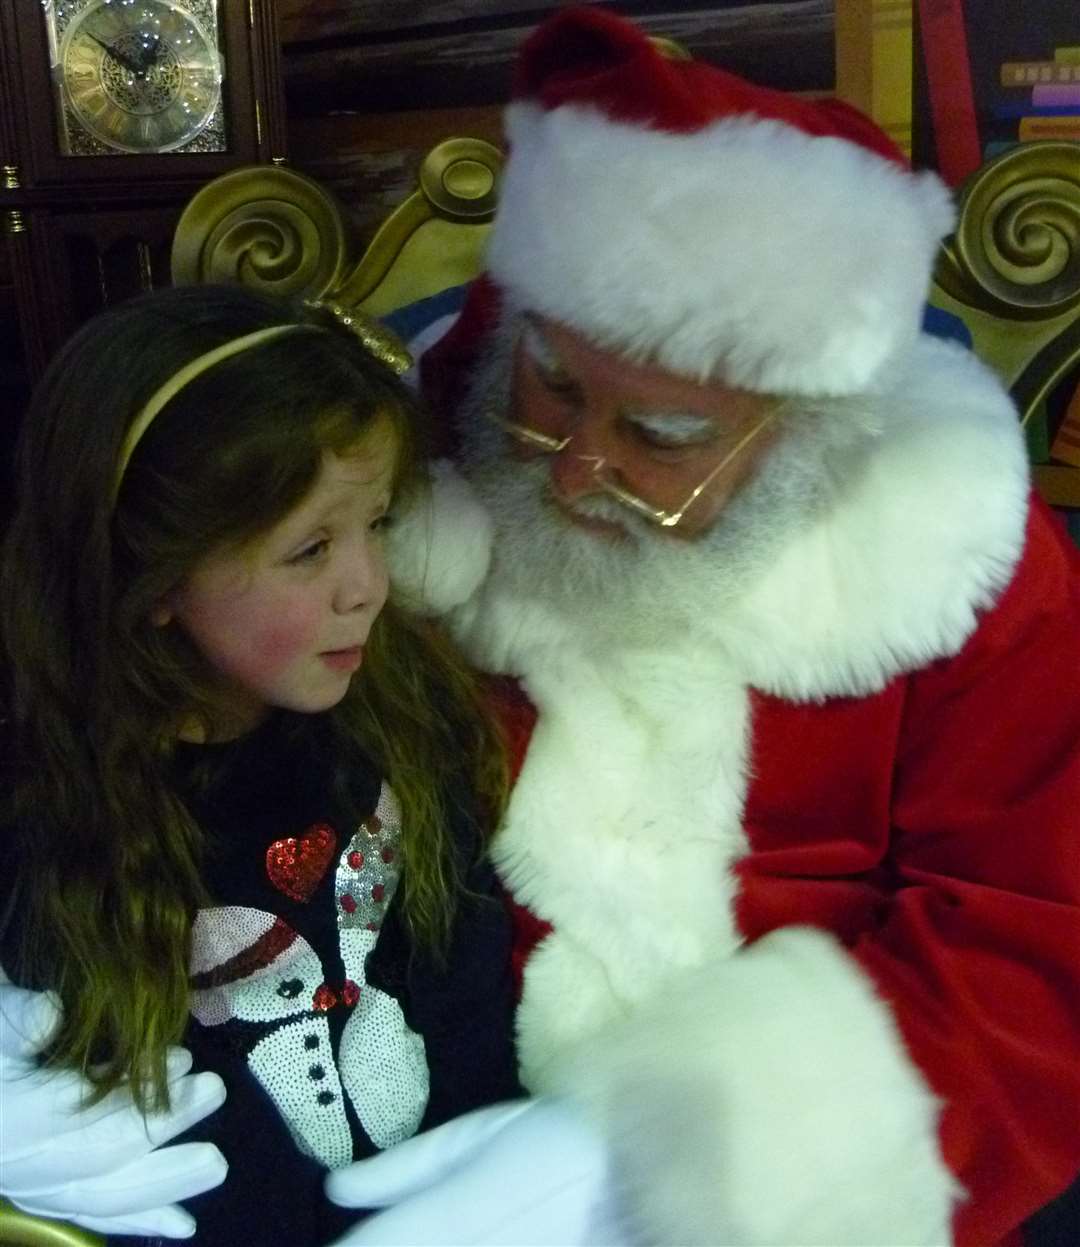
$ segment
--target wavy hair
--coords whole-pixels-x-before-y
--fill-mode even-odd
[[[91,1081],[95,1100],[126,1082],[143,1110],[168,1104],[164,1056],[188,1023],[190,934],[196,910],[208,901],[200,876],[202,834],[167,779],[179,718],[195,716],[212,731],[217,710],[210,671],[179,628],[151,626],[151,608],[211,550],[243,543],[268,530],[301,501],[316,482],[325,452],[349,453],[387,417],[397,437],[396,499],[417,486],[424,441],[422,414],[409,390],[328,313],[288,305],[235,287],[188,287],[127,302],[84,327],[54,360],[27,413],[16,457],[17,497],[0,568],[0,627],[9,671],[12,780],[4,835],[13,838],[17,962],[14,974],[58,992],[64,1019],[46,1054],[49,1063],[78,1069]],[[496,822],[506,795],[505,753],[475,680],[443,635],[390,602],[372,628],[362,669],[341,704],[327,712],[347,758],[350,744],[364,749],[389,778],[403,807],[404,912],[419,944],[444,951],[460,885],[460,863],[446,825],[446,793],[463,774],[471,785],[485,832]],[[152,394],[187,363],[227,341],[269,326],[309,322],[322,330],[279,335],[212,366],[173,396],[137,444],[112,504],[116,466],[127,429]]]

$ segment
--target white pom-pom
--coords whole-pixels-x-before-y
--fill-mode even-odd
[[[409,608],[426,615],[442,615],[469,599],[485,578],[490,560],[493,531],[490,517],[468,483],[447,460],[441,460],[431,465],[429,485],[396,518],[389,531],[387,547],[390,576],[395,596]]]

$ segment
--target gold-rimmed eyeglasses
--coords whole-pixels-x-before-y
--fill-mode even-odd
[[[779,404],[774,404],[750,426],[690,492],[682,503],[673,510],[657,507],[625,487],[618,478],[617,469],[610,467],[604,457],[593,455],[576,455],[579,460],[589,463],[597,488],[655,525],[669,529],[677,527],[683,520],[687,512],[724,470],[729,467],[772,422],[779,412]],[[563,437],[556,437],[513,421],[490,414],[490,419],[524,446],[553,456],[566,452],[575,437],[573,433]]]

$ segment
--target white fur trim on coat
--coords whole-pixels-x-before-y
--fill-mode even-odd
[[[888,1010],[875,996],[863,974],[831,936],[806,927],[778,930],[727,960],[676,974],[651,1002],[560,1055],[533,1091],[570,1094],[594,1115],[612,1148],[620,1194],[648,1243],[709,1247],[942,1247],[951,1242],[950,1218],[959,1189],[940,1155],[936,1132],[937,1104],[910,1061]]]
[[[923,336],[892,372],[889,391],[866,400],[883,430],[868,452],[834,465],[835,487],[830,504],[791,535],[766,572],[731,610],[716,618],[716,630],[741,673],[756,689],[799,702],[878,692],[895,677],[957,653],[975,629],[979,612],[990,607],[1010,580],[1023,548],[1030,490],[1030,472],[1023,436],[1014,406],[995,375],[973,355],[956,344]]]
[[[525,1072],[573,1034],[592,1029],[631,1003],[654,995],[671,969],[734,952],[740,941],[731,911],[737,888],[731,865],[747,851],[742,823],[750,716],[747,689],[715,665],[707,672],[680,654],[638,654],[610,649],[605,662],[559,648],[546,650],[525,679],[525,689],[540,713],[503,824],[491,851],[497,870],[516,898],[557,928],[537,955],[545,962],[544,983],[529,981],[520,1010],[537,1016],[531,1048],[518,1051]]]
[[[389,532],[387,547],[391,581],[396,596],[411,608],[425,614],[441,615],[469,599],[486,576],[490,560],[493,533],[491,519],[469,484],[445,459],[431,465],[429,488],[420,492],[395,518]]]
[[[718,376],[737,386],[771,393],[839,396],[867,388],[886,361],[911,343],[917,333],[937,245],[954,220],[948,191],[935,174],[908,172],[848,141],[809,135],[779,122],[749,118],[727,119],[690,134],[671,134],[616,122],[591,109],[567,106],[548,111],[520,102],[506,111],[511,154],[501,183],[500,210],[489,241],[487,263],[491,275],[523,305],[580,330],[597,344],[625,351],[690,377]]]

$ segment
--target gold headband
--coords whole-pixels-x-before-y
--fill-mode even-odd
[[[303,303],[306,307],[330,313],[338,323],[355,335],[369,353],[400,376],[413,365],[413,358],[403,343],[394,332],[376,320],[364,313],[346,308],[340,304],[327,301],[310,300]]]
[[[218,363],[264,342],[291,332],[302,330],[326,331],[324,326],[311,323],[293,323],[268,327],[234,339],[198,357],[179,370],[154,393],[140,411],[128,429],[118,457],[111,498],[114,506],[127,467],[135,449],[158,414],[190,382]],[[342,325],[353,333],[369,353],[400,375],[412,365],[412,358],[394,334],[363,314],[349,311],[337,304],[308,301],[305,306],[315,309],[326,309]]]
[[[263,342],[300,329],[318,328],[310,325],[288,324],[261,329],[232,340],[198,357],[173,374],[151,397],[139,412],[127,432],[118,457],[111,498],[114,505],[127,466],[135,449],[156,417],[175,395],[197,377],[218,363]]]

